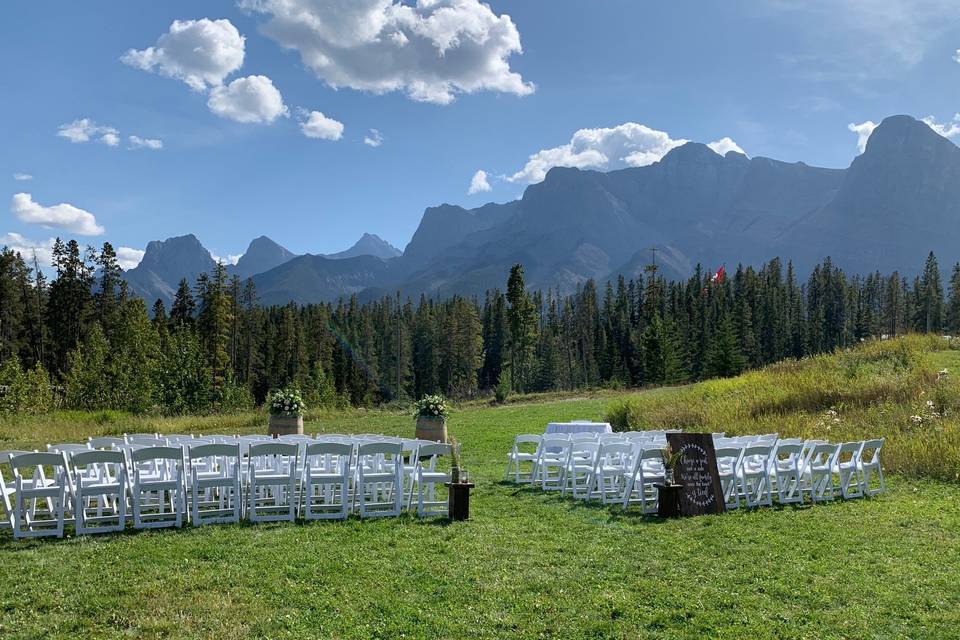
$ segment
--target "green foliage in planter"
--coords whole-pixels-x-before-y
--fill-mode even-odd
[[[270,415],[289,417],[295,417],[302,416],[306,408],[299,389],[287,388],[274,391],[269,397],[268,406]]]

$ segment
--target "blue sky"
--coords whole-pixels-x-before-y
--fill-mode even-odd
[[[410,240],[425,207],[447,202],[470,206],[515,199],[553,163],[604,169],[651,162],[684,139],[710,143],[726,138],[746,154],[844,168],[857,153],[858,136],[847,127],[900,113],[932,118],[946,136],[960,133],[953,116],[960,108],[960,5],[942,0],[817,0],[806,2],[672,2],[532,0],[483,4],[473,0],[301,0],[65,2],[10,0],[0,21],[0,178],[6,201],[0,244],[45,247],[53,235],[124,247],[129,265],[150,240],[193,232],[216,256],[237,256],[257,235],[266,234],[298,254],[344,250],[364,232],[376,233],[401,248]]]

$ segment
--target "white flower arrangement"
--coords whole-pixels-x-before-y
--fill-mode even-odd
[[[274,391],[269,397],[268,406],[270,415],[289,416],[302,416],[306,408],[306,406],[298,389],[288,388]]]
[[[414,404],[414,417],[447,418],[449,414],[448,406],[445,399],[439,395],[426,395]]]

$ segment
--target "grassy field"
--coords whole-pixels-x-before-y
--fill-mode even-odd
[[[731,380],[614,396],[526,400],[500,407],[465,405],[451,419],[451,430],[464,444],[465,462],[477,483],[469,523],[410,519],[359,522],[226,526],[14,543],[9,533],[0,534],[0,638],[24,637],[487,638],[960,638],[960,485],[953,482],[935,446],[920,447],[925,434],[954,443],[956,390],[951,379],[936,381],[936,371],[959,361],[942,341],[914,339],[776,367]],[[581,504],[501,482],[504,455],[515,433],[542,431],[546,421],[621,415],[626,398],[631,421],[669,426],[682,422],[748,432],[774,425],[782,433],[829,433],[835,439],[866,431],[911,448],[911,455],[899,455],[891,445],[886,457],[900,473],[889,475],[888,492],[879,498],[796,508],[776,508],[664,522],[629,511]],[[177,420],[60,414],[44,419],[10,419],[0,424],[0,448],[22,447],[122,431],[262,432],[263,418],[253,415]],[[412,433],[412,419],[400,413],[352,411],[339,414],[312,414],[308,431]],[[910,418],[935,393],[947,413],[918,426]],[[835,406],[841,422],[824,417]]]

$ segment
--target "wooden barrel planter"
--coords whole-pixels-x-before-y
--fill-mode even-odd
[[[447,443],[447,431],[445,418],[418,416],[416,424],[416,429],[415,434],[417,439]]]
[[[293,416],[271,415],[269,419],[268,428],[268,434],[275,438],[281,435],[303,434],[303,416]]]

